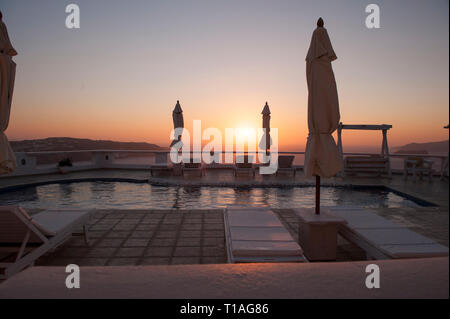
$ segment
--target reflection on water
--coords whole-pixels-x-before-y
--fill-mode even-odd
[[[37,187],[28,187],[30,188],[25,188],[17,190],[10,192],[0,193],[0,205],[7,205],[16,204],[22,202],[39,202],[39,197],[40,199],[37,189]],[[19,199],[19,202],[17,202],[17,199]]]
[[[0,205],[20,205],[26,208],[67,208],[98,209],[110,208],[137,209],[147,208],[164,209],[174,208],[181,209],[201,209],[224,208],[228,206],[264,207],[269,206],[275,208],[313,207],[315,202],[315,189],[311,187],[267,188],[190,187],[172,187],[154,186],[142,183],[106,182],[83,182],[79,183],[57,184],[25,188],[19,190],[0,193]],[[357,189],[342,187],[322,187],[321,192],[321,202],[322,206],[353,205],[376,208],[393,207],[418,207],[416,203],[387,190],[382,188],[371,188]]]

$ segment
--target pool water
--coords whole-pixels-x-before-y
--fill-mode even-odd
[[[254,207],[270,206],[274,208],[284,208],[313,207],[315,200],[315,189],[311,187],[269,188],[240,188],[218,187],[173,187],[155,186],[145,183],[107,182],[76,182],[78,183],[54,184],[36,186],[0,193],[0,205],[20,205],[25,208],[42,208],[51,209],[58,208],[103,209],[200,209],[209,209],[241,206]],[[367,187],[363,188],[345,187],[321,187],[321,206],[351,205],[375,208],[412,207],[422,206],[420,204],[382,187]]]

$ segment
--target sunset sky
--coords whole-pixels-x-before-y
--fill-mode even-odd
[[[18,66],[10,124],[6,134],[10,140],[64,136],[125,141],[144,141],[167,146],[172,125],[171,113],[177,100],[181,102],[187,129],[191,128],[193,120],[201,120],[204,128],[260,127],[262,107],[267,100],[272,112],[271,126],[279,129],[280,149],[303,150],[307,134],[307,89],[305,71],[305,58],[317,17],[323,17],[338,58],[333,64],[339,92],[341,119],[345,124],[393,124],[393,129],[389,133],[389,145],[398,146],[412,142],[428,142],[448,139],[448,130],[443,129],[449,118],[449,0],[344,1],[256,0],[138,0],[127,1],[107,0],[38,1],[32,0],[0,0],[0,7],[12,42],[19,55],[14,58]],[[344,132],[344,148],[353,149],[381,144],[381,133]],[[70,3],[79,4],[81,12],[81,28],[69,30],[65,26],[65,6]],[[378,3],[381,9],[381,29],[367,29],[365,8],[368,3]]]

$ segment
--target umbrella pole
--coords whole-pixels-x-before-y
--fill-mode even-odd
[[[315,207],[315,214],[318,215],[320,214],[320,176],[316,176],[316,184]]]

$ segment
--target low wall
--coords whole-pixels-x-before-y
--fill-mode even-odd
[[[169,151],[141,151],[119,150],[88,150],[84,151],[41,152],[15,152],[17,164],[17,168],[13,173],[0,176],[0,178],[5,177],[59,173],[57,163],[62,159],[67,158],[71,158],[74,166],[67,169],[69,171],[81,171],[106,168],[129,169],[149,169],[151,165],[169,163]],[[390,155],[391,168],[393,173],[403,173],[403,161],[406,157],[413,156],[419,156],[434,160],[434,169],[436,175],[440,175],[443,169],[447,156],[440,154],[435,155],[395,154]],[[296,157],[294,163],[298,167],[302,167],[305,152],[279,152],[280,155],[293,155]],[[376,154],[358,153],[344,153],[344,156],[365,155],[374,155]],[[221,167],[221,164],[215,166]]]

